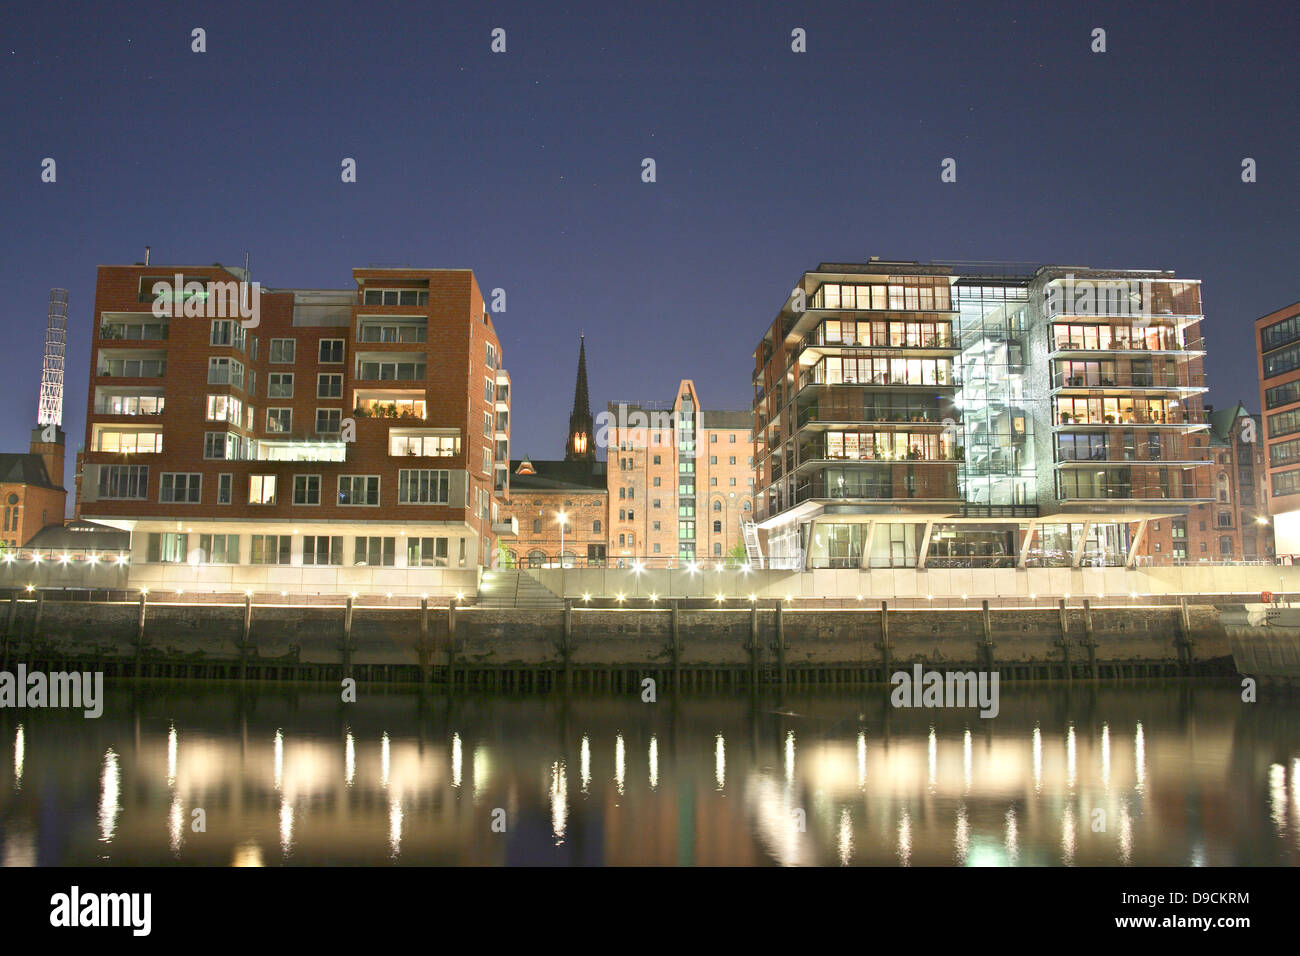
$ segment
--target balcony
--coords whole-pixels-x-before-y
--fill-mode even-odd
[[[811,331],[800,341],[799,352],[807,349],[832,350],[840,349],[853,350],[914,351],[921,352],[928,350],[951,353],[959,350],[949,323],[858,322],[836,322],[832,325],[841,327],[828,329],[826,322]]]
[[[1070,399],[1058,399],[1055,407],[1053,423],[1056,428],[1077,428],[1103,426],[1129,427],[1134,426],[1160,426],[1193,427],[1205,425],[1209,420],[1203,409],[1188,409],[1175,402],[1147,401],[1142,399],[1104,398]]]
[[[1057,370],[1053,373],[1052,386],[1054,391],[1072,390],[1135,389],[1187,392],[1202,392],[1206,390],[1203,374],[1195,374],[1185,365],[1177,366],[1173,369],[1146,370],[1118,367],[1113,363],[1086,363],[1089,367],[1085,370],[1077,368],[1085,363],[1068,363],[1056,362]],[[1062,365],[1074,367],[1061,369]]]
[[[162,350],[101,349],[99,351],[96,374],[103,378],[162,378],[166,372],[166,352]]]
[[[426,374],[426,360],[423,353],[358,353],[355,357],[355,381],[424,381]]]
[[[104,313],[97,335],[101,341],[163,341],[169,338],[169,319],[155,317],[150,314],[122,313]]]
[[[811,500],[955,500],[959,498],[956,463],[904,462],[826,469],[797,478],[792,505]]]
[[[1139,440],[1128,446],[1110,440],[1103,434],[1077,434],[1061,436],[1056,453],[1056,463],[1060,466],[1086,466],[1097,463],[1148,464],[1152,465],[1195,464],[1210,462],[1210,448],[1194,445],[1177,433],[1152,431],[1148,434],[1156,436],[1156,440]]]
[[[426,402],[423,390],[377,389],[360,390],[354,392],[353,416],[360,419],[374,418],[407,421],[420,421],[426,418]]]
[[[940,427],[947,421],[956,421],[959,417],[954,405],[928,401],[910,400],[904,395],[895,400],[889,400],[877,394],[844,387],[827,387],[815,391],[811,400],[799,407],[795,427],[800,428],[812,423],[925,425]],[[779,444],[779,435],[772,438],[773,445]]]
[[[1052,353],[1080,352],[1095,353],[1139,354],[1202,355],[1206,352],[1203,336],[1181,342],[1179,332],[1171,328],[1150,326],[1130,329],[1126,326],[1075,326],[1065,327],[1058,325],[1050,349]]]
[[[375,316],[359,315],[357,321],[357,342],[365,344],[393,344],[426,343],[428,320],[426,316],[409,316],[391,315]]]

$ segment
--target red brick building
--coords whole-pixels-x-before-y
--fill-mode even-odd
[[[2,518],[0,529],[0,547],[13,549],[26,545],[46,526],[63,526],[66,503],[66,490],[62,487],[64,458],[64,432],[53,425],[54,441],[48,441],[44,428],[33,429],[29,453],[0,453],[0,503]]]
[[[604,566],[607,556],[608,526],[608,492],[605,481],[606,463],[597,460],[594,422],[590,405],[584,337],[581,341],[572,407],[563,460],[521,460],[511,480],[510,495],[502,512],[507,521],[513,518],[517,531],[513,538],[503,539],[503,554],[506,565],[538,567],[559,566],[562,557],[564,566]]]
[[[355,268],[352,287],[342,290],[256,290],[237,267],[136,265],[99,267],[95,300],[85,446],[79,483],[78,515],[132,532],[132,583],[199,590],[384,591],[415,593],[458,590],[494,552],[497,514],[509,484],[509,383],[496,330],[470,270]]]
[[[1266,450],[1264,466],[1267,474],[1268,512],[1274,527],[1277,555],[1291,562],[1300,554],[1300,301],[1255,320],[1263,427],[1259,440]]]

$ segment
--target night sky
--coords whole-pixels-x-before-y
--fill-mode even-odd
[[[541,4],[301,4],[297,13],[261,3],[9,5],[0,24],[0,228],[5,384],[0,450],[24,452],[35,420],[49,287],[71,290],[65,426],[71,454],[83,441],[95,266],[141,261],[149,243],[155,264],[243,263],[265,287],[350,288],[353,266],[472,267],[483,289],[505,288],[508,310],[495,318],[514,385],[513,456],[561,457],[580,331],[586,331],[593,402],[669,400],[680,377],[694,378],[707,408],[748,408],[753,348],[800,273],[820,262],[881,258],[1011,260],[1128,268],[1171,268],[1204,281],[1210,403],[1259,405],[1251,321],[1300,298],[1296,272],[1299,19],[1290,4],[1206,3],[1049,3],[731,4]],[[339,181],[343,158],[357,159],[358,182]],[[957,159],[957,183],[940,182],[943,158]],[[1106,29],[1107,53],[1090,52],[1093,27]],[[1258,182],[1241,182],[1242,158],[1257,160]],[[192,28],[206,29],[207,53],[191,53]],[[57,160],[57,183],[41,183],[43,158]],[[793,28],[806,29],[808,53],[791,52]],[[641,182],[642,158],[656,159],[657,183]],[[491,30],[506,29],[506,53],[491,52]]]

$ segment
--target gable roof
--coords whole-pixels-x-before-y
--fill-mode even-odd
[[[64,490],[61,485],[52,484],[41,455],[27,453],[0,453],[0,483],[15,483],[32,485],[60,490]]]

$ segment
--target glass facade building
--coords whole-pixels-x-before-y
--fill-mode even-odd
[[[874,261],[856,264],[824,263],[804,276],[755,351],[755,447],[758,527],[766,532],[768,559],[774,566],[812,568],[1079,566],[1133,564],[1149,521],[1186,515],[1189,505],[1210,499],[1208,428],[1199,398],[1205,389],[1201,360],[1199,283],[1164,272],[1123,272],[1043,267],[1032,272],[964,273],[948,265]]]

